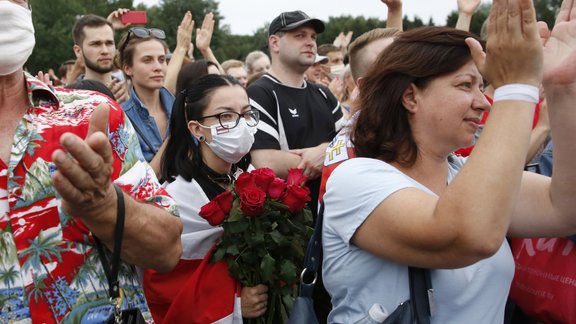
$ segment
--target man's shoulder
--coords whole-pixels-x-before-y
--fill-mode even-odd
[[[266,91],[271,91],[277,83],[267,74],[266,74],[261,77],[255,81],[250,84],[251,85],[247,87],[247,90],[249,94],[252,92],[265,90]]]

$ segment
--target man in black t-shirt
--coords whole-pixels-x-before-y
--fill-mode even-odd
[[[289,168],[304,168],[304,173],[310,179],[307,185],[311,189],[312,199],[310,206],[314,214],[316,214],[318,191],[326,147],[336,133],[337,123],[341,122],[342,114],[339,103],[327,87],[305,82],[305,72],[315,61],[317,49],[316,34],[324,31],[323,21],[311,18],[301,11],[283,13],[273,20],[269,28],[269,45],[271,57],[271,68],[269,72],[249,86],[248,91],[251,105],[260,111],[260,120],[251,154],[254,167],[268,167],[274,170],[279,177],[286,177]]]

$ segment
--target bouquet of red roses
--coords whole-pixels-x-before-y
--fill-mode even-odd
[[[307,244],[312,233],[312,215],[306,204],[310,199],[309,189],[304,185],[307,179],[302,173],[303,169],[290,169],[286,181],[277,177],[271,169],[264,168],[242,173],[235,182],[232,191],[227,191],[217,196],[202,208],[199,214],[213,226],[222,225],[224,233],[217,243],[210,260],[214,262],[223,259],[228,263],[230,275],[238,280],[244,286],[255,286],[262,283],[268,286],[268,307],[265,315],[249,322],[264,323],[281,323],[285,320],[297,294],[299,275]]]

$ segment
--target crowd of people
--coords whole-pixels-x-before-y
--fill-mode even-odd
[[[325,31],[325,23],[299,10],[281,12],[268,27],[268,54],[256,49],[242,60],[218,61],[211,48],[215,16],[208,12],[197,29],[191,12],[186,12],[177,28],[176,48],[168,49],[165,31],[149,26],[131,26],[120,19],[130,9],[117,9],[106,17],[89,14],[80,16],[72,27],[74,60],[63,62],[57,77],[53,71],[32,75],[24,70],[35,43],[30,6],[26,0],[0,0],[0,140],[0,323],[108,323],[121,311],[138,313],[146,323],[237,323],[262,316],[268,309],[268,286],[243,287],[230,276],[224,262],[206,262],[223,230],[199,216],[201,208],[229,188],[243,172],[266,167],[284,179],[293,168],[302,169],[312,198],[308,205],[315,217],[322,217],[323,265],[314,293],[316,317],[320,323],[355,323],[367,316],[375,303],[390,313],[410,298],[408,267],[429,268],[433,287],[430,323],[576,323],[576,296],[576,259],[574,244],[576,229],[576,174],[572,165],[576,152],[570,133],[576,128],[576,113],[571,108],[576,98],[576,0],[563,0],[553,29],[538,21],[532,0],[494,0],[481,36],[468,32],[471,19],[481,0],[457,0],[458,21],[455,27],[425,27],[402,31],[402,0],[381,0],[388,16],[386,25],[358,35],[342,31],[331,44],[316,44],[317,35]],[[118,250],[122,261],[118,266],[118,281],[110,280],[106,258]],[[527,264],[537,253],[546,252],[549,263]],[[553,288],[530,282],[557,277]],[[113,298],[113,284],[122,288],[118,298]],[[105,254],[98,250],[99,241],[107,248]],[[191,56],[195,47],[203,58]]]

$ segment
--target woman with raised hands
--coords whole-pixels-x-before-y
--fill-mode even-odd
[[[361,86],[361,112],[351,134],[358,158],[346,161],[333,172],[327,184],[323,233],[323,277],[334,307],[329,317],[329,323],[353,323],[366,316],[373,304],[381,304],[391,312],[403,301],[410,299],[407,266],[431,269],[434,311],[431,317],[431,323],[502,323],[507,295],[514,272],[514,262],[505,237],[549,237],[566,236],[576,232],[576,170],[572,167],[576,154],[576,145],[570,135],[576,127],[576,111],[572,108],[576,94],[576,36],[568,31],[576,27],[574,0],[565,0],[555,26],[542,49],[532,0],[495,0],[491,10],[486,55],[475,35],[449,28],[429,27],[403,32],[379,57]],[[554,174],[551,178],[523,171],[535,106],[538,100],[538,86],[542,81],[546,90],[553,136],[562,143],[554,148]],[[491,108],[482,92],[484,77],[496,88],[489,119],[474,150],[468,159],[454,156],[452,151],[472,144],[482,112]]]

